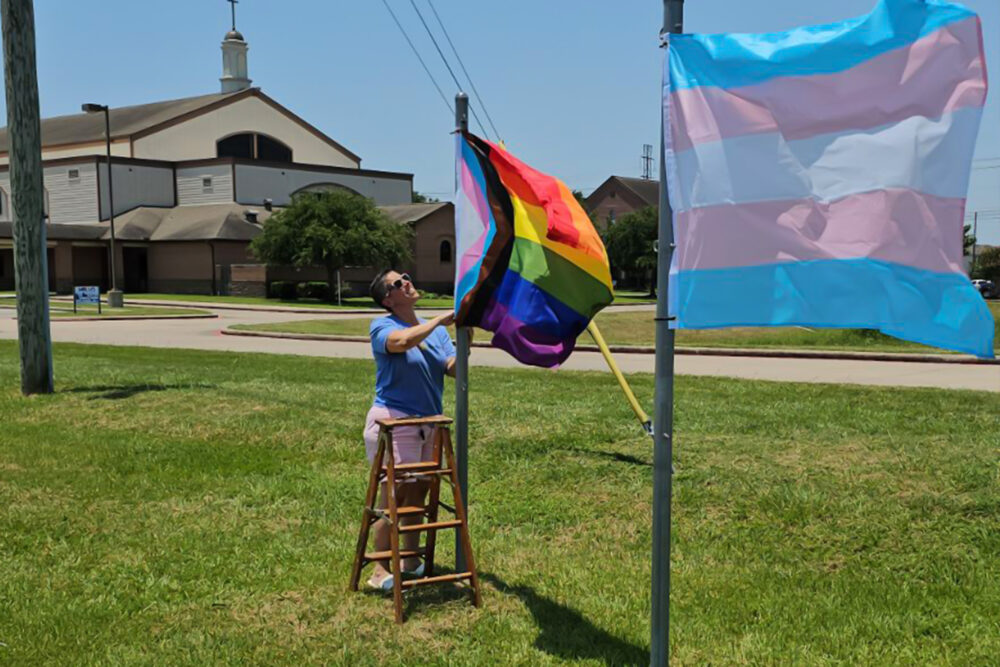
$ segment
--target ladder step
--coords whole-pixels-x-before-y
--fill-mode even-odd
[[[426,512],[428,508],[423,506],[403,506],[397,508],[397,515],[401,517],[418,515],[422,515]],[[388,508],[383,509],[375,508],[377,509],[366,508],[368,513],[374,516],[380,517],[384,517],[388,520],[390,516],[390,512]]]
[[[411,588],[416,586],[432,584],[454,582],[471,579],[473,573],[469,572],[459,573],[435,576],[417,579],[403,580],[401,584],[403,588]]]
[[[462,522],[459,520],[450,520],[433,523],[416,524],[407,526],[399,526],[398,531],[401,533],[415,532],[453,528],[461,526]]]
[[[434,476],[446,476],[451,474],[451,468],[445,468],[443,469],[435,469],[426,471],[404,472],[397,472],[396,479],[398,480],[410,478]]]
[[[435,468],[440,467],[440,463],[431,461],[400,464],[395,465],[395,470],[398,472],[431,470]],[[383,465],[382,470],[385,472],[389,469]]]
[[[366,561],[389,560],[392,556],[391,550],[382,551],[368,552],[364,554],[364,558]],[[418,549],[416,550],[400,550],[399,552],[400,558],[421,557],[425,555],[425,549]]]

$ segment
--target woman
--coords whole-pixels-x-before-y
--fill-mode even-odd
[[[455,375],[455,350],[446,327],[454,322],[454,314],[450,312],[426,321],[417,317],[414,307],[420,296],[408,275],[388,270],[378,274],[371,283],[370,294],[375,303],[389,311],[389,315],[373,320],[370,327],[370,337],[376,365],[375,398],[367,416],[364,437],[368,462],[372,463],[377,450],[379,432],[378,419],[428,416],[442,413],[443,375]],[[432,459],[432,428],[399,427],[393,430],[393,454],[396,464],[413,463]],[[424,506],[428,486],[426,482],[411,480],[397,485],[397,501],[400,506]],[[368,583],[370,587],[391,591],[393,583],[386,561],[377,561]],[[389,525],[381,519],[374,529],[375,550],[389,551]],[[417,557],[403,561],[403,570],[422,575],[422,565]],[[419,533],[414,532],[403,535],[404,549],[416,549],[419,544]],[[380,508],[387,507],[386,485],[382,483]],[[404,525],[421,521],[421,517],[409,517],[400,521]]]

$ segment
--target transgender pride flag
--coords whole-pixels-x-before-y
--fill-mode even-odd
[[[979,18],[964,7],[934,0],[881,0],[870,15],[837,23],[771,34],[671,35],[664,84],[665,161],[676,245],[671,268],[670,310],[680,328],[795,325],[878,329],[898,338],[992,358],[993,323],[989,310],[963,272],[963,220],[971,163],[987,86]]]

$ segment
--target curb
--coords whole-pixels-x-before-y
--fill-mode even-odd
[[[716,348],[678,347],[674,349],[677,355],[776,358],[898,362],[917,363],[940,363],[970,365],[1000,365],[1000,359],[981,359],[969,356],[895,353],[877,353],[820,351],[776,350],[740,348]],[[368,343],[370,339],[366,336],[326,334],[305,334],[243,330],[228,328],[219,332],[225,335],[302,340]],[[624,354],[639,354],[650,355],[655,354],[655,347],[649,346],[608,345],[612,352]],[[597,345],[578,345],[575,349],[579,351],[592,352],[601,352]],[[489,343],[473,341],[472,347],[491,348]]]
[[[169,315],[150,315],[144,316],[140,315],[128,316],[102,316],[64,317],[50,318],[50,322],[107,321],[154,320],[207,319],[218,319],[218,314],[191,314]]]
[[[290,306],[273,306],[245,304],[218,304],[211,302],[178,301],[135,299],[125,299],[124,304],[139,306],[145,305],[152,306],[180,307],[257,312],[267,312],[322,315],[331,314],[339,315],[346,314],[381,314],[386,312],[382,309],[370,308],[335,309],[329,308],[310,308]],[[642,304],[621,303],[623,304],[611,304],[606,308],[614,308],[640,306],[654,307],[656,303]],[[448,307],[426,306],[416,306],[415,311],[445,311]],[[65,297],[53,297],[53,300],[61,300],[72,301]]]

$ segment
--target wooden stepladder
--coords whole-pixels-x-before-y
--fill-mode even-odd
[[[362,570],[366,565],[378,561],[390,561],[392,577],[396,623],[403,623],[403,592],[422,585],[468,581],[471,588],[473,605],[481,605],[481,595],[469,535],[466,510],[462,501],[449,429],[452,419],[444,416],[377,420],[380,428],[377,450],[371,470],[350,584],[351,590],[358,590]],[[396,465],[393,454],[393,428],[402,426],[433,427],[433,455],[431,461]],[[434,561],[437,531],[454,528],[459,531],[459,539],[469,571],[434,576]],[[427,504],[423,506],[399,506],[397,501],[398,483],[412,479],[429,481]],[[366,552],[371,527],[380,520],[388,521],[390,529],[390,550]],[[409,579],[402,578],[402,559],[417,557],[423,559],[424,571],[422,576]],[[400,535],[414,532],[426,533],[424,546],[411,550],[400,550]],[[452,486],[453,506],[440,501],[441,480]],[[378,489],[384,482],[387,499],[385,510],[377,506]],[[455,516],[449,520],[438,520],[438,511],[441,506]],[[417,521],[401,526],[400,518],[417,517]]]

